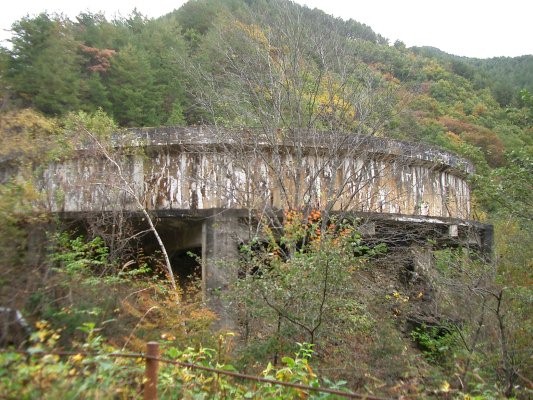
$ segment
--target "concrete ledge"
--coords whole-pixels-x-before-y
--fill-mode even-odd
[[[287,135],[275,133],[265,134],[262,130],[249,128],[232,130],[210,126],[195,126],[188,127],[132,128],[116,134],[114,138],[116,146],[138,146],[149,147],[195,145],[207,146],[228,145],[273,146],[302,146],[310,149],[329,148],[333,142],[341,148],[351,149],[355,146],[375,155],[401,157],[415,162],[429,163],[453,170],[462,174],[467,175],[474,172],[474,167],[471,162],[452,153],[436,147],[418,143],[401,141],[393,139],[347,133],[333,134],[329,132],[300,132],[295,135]]]

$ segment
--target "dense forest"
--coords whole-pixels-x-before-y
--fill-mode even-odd
[[[191,0],[177,10],[153,20],[134,11],[127,17],[110,20],[99,14],[82,13],[74,20],[44,13],[13,22],[10,46],[0,49],[0,162],[3,170],[0,181],[0,305],[20,310],[35,327],[26,345],[36,356],[0,352],[0,391],[10,398],[136,398],[142,383],[137,364],[102,356],[120,350],[142,351],[147,340],[160,340],[168,357],[218,368],[236,369],[284,381],[335,388],[379,396],[410,398],[529,398],[533,393],[533,314],[533,244],[533,55],[482,60],[453,56],[433,48],[408,48],[399,40],[393,44],[364,24],[335,18],[285,0]],[[494,225],[495,241],[490,261],[461,248],[440,249],[433,254],[436,272],[431,276],[431,287],[439,293],[423,304],[431,308],[434,324],[411,326],[410,317],[420,310],[425,286],[411,286],[400,279],[402,266],[386,255],[386,246],[367,247],[353,224],[333,233],[315,217],[295,212],[287,217],[281,238],[261,246],[243,246],[245,268],[256,270],[268,263],[261,283],[279,289],[279,303],[295,305],[290,316],[268,303],[261,302],[256,281],[240,280],[228,293],[229,300],[241,305],[247,322],[234,333],[216,332],[216,315],[204,305],[197,281],[176,291],[166,282],[160,254],[146,254],[134,244],[139,235],[122,215],[120,233],[100,229],[110,220],[96,222],[82,233],[62,224],[40,204],[41,189],[33,183],[41,165],[68,157],[85,132],[105,143],[112,133],[128,127],[181,126],[206,124],[229,128],[300,129],[330,133],[340,131],[430,144],[456,153],[474,162],[472,219]],[[181,367],[161,371],[162,398],[305,398],[319,394],[210,376]],[[325,265],[330,263],[335,272],[331,297],[315,304],[307,295],[321,291]],[[37,354],[59,350],[92,351],[94,358]],[[271,255],[303,240],[312,238],[288,259]],[[28,232],[42,231],[38,252]]]
[[[418,54],[438,59],[450,68],[452,72],[473,81],[478,88],[484,87],[490,89],[493,96],[501,106],[519,106],[523,101],[522,96],[525,92],[520,92],[525,89],[529,94],[533,89],[532,83],[533,81],[533,55],[526,55],[512,58],[506,57],[497,57],[489,59],[479,59],[455,56],[430,47],[415,47],[411,49]]]

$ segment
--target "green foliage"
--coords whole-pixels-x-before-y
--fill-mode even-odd
[[[387,249],[383,246],[369,247],[364,245],[353,221],[338,222],[332,219],[325,228],[318,212],[312,212],[306,224],[301,213],[288,212],[285,217],[284,229],[280,236],[264,224],[264,241],[258,238],[242,247],[242,257],[240,267],[240,277],[230,292],[230,297],[240,305],[245,341],[249,346],[247,352],[264,357],[270,355],[276,360],[278,352],[292,344],[285,339],[289,337],[323,346],[331,342],[342,341],[343,335],[366,335],[373,329],[375,322],[363,303],[349,299],[352,288],[353,273],[363,266],[372,258],[384,253]]]
[[[433,49],[415,49],[414,53],[399,44],[389,47],[387,41],[369,27],[356,21],[334,20],[322,12],[286,2],[246,2],[238,0],[220,2],[204,0],[188,2],[178,10],[157,20],[151,20],[134,11],[129,16],[109,21],[101,14],[81,13],[74,22],[44,13],[32,18],[24,18],[14,24],[13,51],[3,51],[6,73],[2,77],[2,87],[9,87],[16,104],[30,105],[50,115],[64,115],[79,108],[91,113],[100,108],[124,126],[217,122],[222,124],[255,126],[261,124],[314,126],[323,130],[340,129],[419,140],[421,135],[424,141],[450,147],[450,139],[431,128],[435,117],[448,116],[476,124],[475,132],[463,132],[460,139],[483,148],[490,165],[501,165],[501,140],[508,152],[527,141],[531,118],[526,95],[531,89],[531,75],[526,71],[532,58],[477,60],[454,57]],[[408,127],[404,115],[414,116],[421,112],[430,112],[430,118],[411,117]],[[507,115],[493,98],[508,107]],[[503,77],[512,77],[513,83],[504,82]],[[288,23],[291,29],[278,29]],[[514,99],[509,103],[510,89]]]
[[[96,73],[91,73],[87,78],[83,80],[81,91],[81,103],[80,108],[87,112],[92,113],[100,109],[111,110],[112,108],[112,104],[110,100],[109,91],[100,75]]]
[[[506,166],[491,171],[489,177],[490,182],[486,194],[486,201],[491,205],[495,215],[506,217],[511,217],[515,219],[526,223],[531,220],[532,216],[533,194],[533,159],[529,148],[523,148],[508,153]]]
[[[7,167],[14,164],[23,167],[33,164],[43,163],[49,161],[58,150],[59,144],[59,125],[55,119],[47,118],[40,113],[30,109],[24,109],[20,110],[11,110],[0,114],[0,137],[2,144],[0,151],[0,155],[3,159],[3,164]],[[23,178],[29,179],[32,171],[18,169]]]
[[[128,398],[135,397],[140,391],[143,370],[141,364],[126,359],[110,358],[107,354],[117,350],[103,343],[101,335],[96,334],[95,324],[87,323],[81,327],[86,335],[85,341],[78,346],[77,350],[81,352],[91,351],[91,355],[86,356],[81,353],[64,358],[49,353],[59,349],[57,343],[60,338],[60,332],[51,328],[50,324],[41,320],[37,325],[37,331],[32,335],[31,344],[28,350],[31,355],[27,356],[9,352],[0,354],[0,389],[6,398],[18,398],[27,399],[38,398],[49,399],[60,398],[67,399],[108,397],[110,393],[121,398]]]
[[[265,383],[251,384],[244,380],[240,382],[222,375],[217,376],[209,373],[197,373],[194,369],[188,370],[174,368],[165,370],[162,374],[161,380],[171,383],[162,394],[163,398],[167,394],[176,394],[193,398],[200,396],[211,399],[240,398],[256,398],[269,399],[292,398],[304,395],[308,398],[335,398],[334,396],[312,392],[307,393],[300,389],[292,388]],[[263,378],[305,385],[319,388],[321,384],[319,377],[314,373],[310,365],[311,356],[313,352],[309,344],[299,344],[299,349],[294,357],[282,357],[282,366],[276,367],[269,363],[261,374]],[[221,363],[219,359],[220,354],[213,349],[201,348],[196,351],[190,348],[182,352],[176,348],[169,348],[166,353],[170,358],[203,366],[231,371],[236,371],[232,365]],[[342,388],[343,382],[332,384],[330,381],[328,386],[335,388]]]
[[[527,125],[528,123],[530,127],[533,122],[533,94],[532,96],[533,88],[531,92],[526,89],[522,89],[519,93],[519,103],[524,111],[524,114],[526,114],[524,121]]]
[[[315,129],[334,132],[349,131],[371,134],[380,134],[384,123],[396,103],[396,81],[388,79],[362,62],[358,54],[357,43],[345,39],[349,29],[345,24],[334,24],[324,13],[311,11],[291,3],[282,1],[273,3],[257,2],[241,8],[241,12],[223,13],[205,35],[201,49],[192,56],[187,69],[198,106],[209,118],[209,122],[230,126],[259,126],[270,129],[284,128],[291,129]]]
[[[0,264],[5,271],[10,265],[18,265],[24,258],[26,239],[26,233],[20,225],[21,214],[25,211],[29,211],[27,206],[21,201],[27,194],[28,188],[12,182],[0,186],[0,218],[2,218],[3,222],[0,228],[0,248],[2,249],[0,259]],[[2,275],[0,286],[8,282],[3,280],[8,278]]]
[[[146,341],[172,336],[174,342],[194,344],[201,340],[210,343],[209,327],[215,317],[214,313],[205,307],[198,288],[187,288],[187,299],[180,299],[179,294],[170,290],[153,272],[157,267],[156,260],[132,253],[127,261],[113,256],[100,237],[89,239],[79,236],[72,237],[66,233],[55,233],[49,238],[50,242],[48,261],[41,266],[44,278],[37,275],[33,282],[31,295],[24,299],[27,313],[47,319],[55,329],[61,329],[64,333],[60,345],[68,347],[80,339],[81,331],[77,328],[88,323],[96,323],[103,334],[112,338],[114,345],[123,344],[135,349]],[[14,288],[8,286],[12,280],[0,281],[2,291],[12,295]]]
[[[149,59],[145,52],[130,45],[121,50],[117,56],[113,59],[107,80],[113,89],[110,93],[111,101],[113,105],[113,115],[122,126],[154,126],[158,124],[156,120],[156,111],[157,107],[153,92],[149,89],[154,86],[154,76],[149,64]]]
[[[64,126],[64,130],[70,142],[75,142],[72,144],[79,144],[79,140],[83,142],[87,141],[87,131],[94,135],[104,145],[110,141],[112,133],[116,133],[117,129],[117,126],[114,120],[107,115],[103,110],[99,108],[95,112],[89,113],[82,111],[75,113],[69,113],[62,121]]]
[[[516,221],[498,221],[495,227],[496,235],[494,260],[492,264],[479,259],[466,248],[444,249],[434,253],[438,274],[433,274],[432,283],[440,289],[438,294],[441,320],[451,323],[438,325],[433,321],[432,325],[416,329],[411,336],[423,350],[428,361],[445,368],[447,379],[452,379],[451,371],[460,377],[462,390],[472,393],[489,393],[497,398],[499,393],[510,397],[514,392],[527,399],[527,382],[521,381],[518,376],[529,376],[531,368],[527,360],[531,355],[526,339],[532,326],[531,316],[523,311],[531,307],[531,292],[526,283],[531,277],[531,251],[522,245],[529,240],[530,228],[522,231]]]
[[[51,253],[50,260],[53,264],[58,265],[59,270],[70,275],[76,275],[80,277],[92,275],[102,275],[102,270],[107,267],[109,262],[108,257],[109,252],[102,239],[98,237],[88,241],[82,236],[72,239],[68,233],[63,232],[55,235],[52,239],[54,247]]]
[[[114,263],[121,261],[111,259],[109,249],[102,238],[97,236],[92,239],[87,239],[83,236],[78,236],[72,239],[70,233],[66,232],[61,232],[53,235],[50,239],[51,244],[50,249],[49,261],[56,273],[68,275],[67,283],[72,279],[76,279],[83,285],[88,285],[97,286],[103,283],[108,285],[112,284],[125,283],[150,275],[152,271],[147,262],[142,262],[137,266],[132,262],[127,263],[119,269]]]
[[[458,338],[452,327],[442,326],[432,326],[430,327],[423,325],[416,328],[411,332],[411,337],[421,349],[428,362],[437,363],[443,366],[450,362],[453,357],[454,350],[457,346]]]
[[[519,98],[517,94],[519,90],[524,89],[533,90],[533,75],[531,71],[533,70],[533,56],[527,55],[512,58],[508,57],[496,57],[488,59],[481,59],[462,57],[448,54],[438,49],[427,47],[415,47],[411,49],[416,53],[437,60],[443,64],[449,66],[450,70],[472,82],[478,88],[486,87],[490,88],[496,100],[503,106],[507,106],[517,102]]]
[[[174,102],[183,103],[182,73],[179,67],[180,53],[185,47],[175,20],[169,19],[155,23],[146,19],[139,14],[109,22],[102,15],[82,13],[74,23],[61,17],[43,13],[33,18],[24,18],[13,25],[14,36],[11,41],[14,49],[2,53],[2,68],[7,71],[2,76],[2,84],[10,88],[18,105],[33,107],[48,115],[62,115],[81,109],[91,112],[101,108],[125,126],[159,125],[169,120]],[[174,110],[174,119],[179,115]]]
[[[29,311],[49,318],[52,326],[64,328],[61,344],[70,345],[83,334],[96,352],[104,345],[104,331],[113,340],[139,349],[145,338],[175,337],[175,342],[210,340],[207,328],[215,317],[198,299],[175,310],[177,301],[150,273],[159,270],[156,263],[130,251],[131,258],[121,259],[113,240],[72,238],[59,234],[49,260],[53,269],[32,253],[28,232],[47,217],[27,211],[47,209],[33,181],[41,164],[64,157],[71,148],[87,139],[83,129],[88,129],[106,146],[118,126],[175,125],[210,122],[224,125],[299,128],[381,135],[434,144],[459,153],[475,163],[476,173],[472,178],[474,218],[495,223],[496,247],[494,266],[470,261],[468,251],[447,249],[435,252],[437,296],[432,308],[458,322],[462,345],[427,328],[413,333],[424,348],[435,372],[440,365],[457,375],[464,381],[464,390],[487,398],[510,382],[523,391],[518,374],[530,377],[531,288],[531,208],[533,92],[532,56],[478,60],[454,57],[433,49],[407,49],[400,41],[391,46],[369,27],[356,21],[341,21],[289,1],[196,0],[155,21],[136,13],[109,21],[101,14],[82,13],[73,21],[45,13],[14,22],[11,49],[0,48],[1,143],[0,158],[7,174],[0,187],[0,293],[3,299],[25,299]],[[279,359],[294,345],[292,339],[315,342],[321,355],[345,353],[347,342],[362,355],[352,371],[406,381],[413,364],[405,354],[405,340],[396,325],[417,301],[404,288],[384,289],[379,298],[389,296],[384,307],[365,291],[366,286],[379,287],[384,279],[374,281],[372,261],[386,251],[382,246],[368,248],[354,229],[343,237],[338,229],[330,232],[317,220],[288,224],[283,232],[265,231],[243,248],[242,271],[245,277],[234,285],[234,298],[239,307],[248,354],[255,359],[271,357],[285,365],[271,367],[273,376],[285,368],[305,372],[304,357]],[[3,365],[20,367],[20,377],[10,382],[1,367],[3,388],[14,397],[79,397],[80,393],[97,396],[136,397],[141,383],[119,362],[101,359],[84,362],[35,357],[23,368],[23,359],[11,354]],[[265,388],[246,388],[205,376],[190,384],[198,396],[214,387],[249,398]],[[219,361],[210,349],[184,351],[189,359],[216,365]],[[124,379],[92,375],[100,368]],[[454,349],[456,365],[451,367],[446,347]],[[188,370],[182,370],[183,388],[188,387]],[[500,310],[495,312],[498,294],[502,293]],[[76,388],[69,390],[72,369]],[[381,317],[385,308],[395,315]],[[23,277],[17,287],[13,277]],[[49,116],[65,117],[59,122]]]
[[[176,101],[173,105],[171,113],[168,119],[165,124],[167,125],[178,126],[182,126],[186,124],[185,118],[183,113],[183,109],[180,103]]]
[[[0,390],[6,398],[76,399],[82,396],[86,398],[107,398],[110,394],[119,398],[137,398],[142,392],[144,367],[142,358],[118,357],[119,349],[107,344],[94,323],[86,322],[78,328],[84,335],[83,340],[76,344],[68,357],[50,354],[58,349],[57,344],[60,338],[60,332],[51,328],[50,324],[41,320],[37,325],[37,330],[32,336],[28,356],[7,351],[0,353]],[[161,362],[158,374],[158,397],[162,399],[178,398],[241,399],[251,398],[272,399],[301,397],[327,399],[336,397],[330,395],[272,384],[236,379],[224,375],[173,364],[172,362],[189,363],[204,367],[227,371],[235,371],[234,367],[223,360],[220,351],[205,347],[180,349],[163,342],[162,349],[164,356],[170,363]],[[261,375],[268,379],[305,385],[317,388],[321,386],[321,382],[310,366],[312,351],[311,345],[301,344],[295,357],[283,357],[283,365],[278,367],[268,364]],[[340,390],[345,382],[332,383],[326,380],[328,386]],[[224,346],[225,337],[220,337]]]
[[[191,33],[193,32],[200,35],[204,35],[208,32],[217,16],[224,10],[225,10],[229,2],[217,2],[206,0],[187,1],[176,13],[177,20],[184,32],[186,32],[189,39],[193,38],[195,35]]]
[[[493,92],[503,85],[509,87],[508,91],[513,93],[511,100],[507,105],[516,102],[520,97],[516,95],[522,88],[533,92],[533,73],[531,72],[533,67],[533,56],[528,55],[512,58],[504,57],[499,57],[486,60],[476,60],[470,59],[468,62],[487,74],[490,80],[494,82]]]

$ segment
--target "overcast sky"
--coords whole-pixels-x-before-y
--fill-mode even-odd
[[[527,0],[321,0],[297,0],[298,3],[321,9],[327,13],[345,19],[351,18],[368,25],[376,32],[389,39],[391,44],[397,39],[402,41],[408,46],[433,46],[449,53],[463,56],[485,58],[499,56],[514,56],[533,54],[533,0]],[[178,0],[4,0],[0,10],[0,40],[4,40],[10,36],[8,30],[13,22],[28,14],[33,15],[43,11],[63,13],[72,18],[83,11],[97,12],[102,10],[109,19],[117,15],[127,16],[135,6],[141,13],[149,17],[157,17],[180,7],[186,1]]]

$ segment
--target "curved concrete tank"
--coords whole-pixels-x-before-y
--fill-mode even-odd
[[[137,206],[126,185],[130,187],[146,208],[153,210],[183,210],[236,209],[273,210],[295,208],[312,208],[331,211],[348,211],[470,219],[470,191],[467,178],[474,170],[469,162],[445,151],[422,145],[366,136],[312,132],[234,130],[230,131],[211,127],[188,127],[184,128],[157,128],[128,130],[114,137],[117,154],[113,156],[122,169],[121,176],[96,148],[82,148],[70,159],[48,166],[43,173],[43,188],[47,195],[51,211],[77,212],[122,209],[136,210]]]

